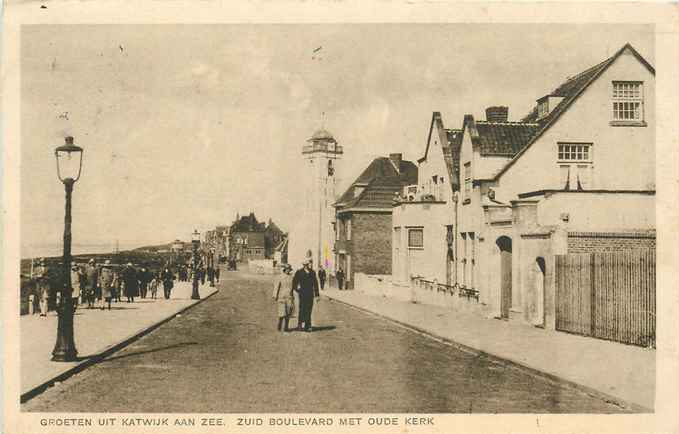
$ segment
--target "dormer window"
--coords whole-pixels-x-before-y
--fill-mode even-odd
[[[621,125],[625,126],[638,125],[644,125],[643,94],[643,83],[632,81],[614,81],[612,84],[612,125]]]
[[[549,112],[549,106],[548,99],[546,99],[538,103],[537,111],[538,119],[540,119],[546,116]]]

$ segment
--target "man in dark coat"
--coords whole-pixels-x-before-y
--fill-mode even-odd
[[[336,273],[336,277],[339,291],[340,290],[343,290],[344,279],[345,277],[344,272],[341,266],[340,266]]]
[[[151,274],[146,268],[142,268],[139,273],[138,279],[139,281],[139,285],[140,295],[142,299],[145,299],[147,294],[148,289],[148,285],[151,279]]]
[[[122,277],[124,284],[124,294],[127,298],[127,302],[134,302],[134,297],[139,295],[139,288],[138,273],[133,267],[131,263],[128,263],[126,267],[122,273]]]
[[[318,277],[320,285],[320,289],[324,291],[324,287],[326,279],[326,272],[322,265],[321,267],[320,265],[318,273]]]
[[[167,266],[161,274],[161,279],[163,283],[164,297],[165,299],[169,299],[171,294],[171,290],[173,286],[174,275]]]
[[[298,294],[299,299],[298,330],[302,330],[302,323],[304,323],[304,331],[312,332],[311,317],[315,297],[318,302],[319,293],[318,280],[315,272],[312,268],[312,259],[308,256],[303,263],[303,267],[296,272],[293,278],[292,287]]]

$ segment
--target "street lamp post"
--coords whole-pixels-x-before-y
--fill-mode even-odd
[[[192,285],[192,294],[191,298],[196,300],[200,299],[199,291],[198,260],[199,260],[198,249],[200,245],[200,234],[196,229],[192,234],[192,240],[193,262],[193,267],[194,273]]]
[[[71,200],[73,188],[80,176],[82,165],[83,148],[73,144],[73,137],[65,137],[65,144],[56,148],[55,153],[58,177],[65,187],[65,225],[63,239],[63,280],[64,284],[62,301],[57,305],[58,321],[57,338],[52,354],[52,361],[60,361],[69,362],[77,359],[77,351],[74,340],[73,320],[74,316],[70,267],[71,261]]]

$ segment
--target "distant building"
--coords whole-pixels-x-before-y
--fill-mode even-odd
[[[343,268],[346,278],[347,287],[352,289],[355,273],[379,275],[392,274],[392,208],[394,196],[401,193],[404,187],[417,182],[417,167],[411,161],[403,161],[401,153],[394,153],[387,157],[375,158],[343,194],[336,203],[335,245],[334,252],[336,256],[335,263]]]
[[[272,259],[274,255],[274,252],[277,246],[279,246],[285,235],[283,231],[270,219],[269,220],[265,230],[265,257],[268,259]]]
[[[239,261],[247,261],[251,259],[265,259],[265,249],[266,245],[265,241],[266,223],[257,220],[254,213],[250,213],[249,215],[241,217],[232,224],[230,230],[231,239],[230,240],[230,255]]]

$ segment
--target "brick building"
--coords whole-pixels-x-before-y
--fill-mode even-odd
[[[254,213],[250,213],[249,215],[238,217],[231,226],[230,231],[230,255],[238,261],[247,261],[251,259],[265,259],[265,240],[266,222],[258,222]]]
[[[286,234],[270,219],[267,223],[258,221],[254,213],[241,217],[237,215],[236,219],[231,226],[218,226],[215,230],[216,245],[225,244],[222,250],[224,257],[232,257],[239,261],[247,261],[251,259],[272,259],[276,248],[284,239]]]
[[[417,167],[411,161],[402,161],[402,154],[390,154],[389,158],[383,157],[374,160],[342,195],[335,204],[336,213],[335,234],[335,263],[343,268],[347,281],[347,287],[352,289],[355,273],[378,275],[391,274],[392,256],[391,236],[392,224],[392,203],[395,196],[403,190],[404,186],[417,182]]]

